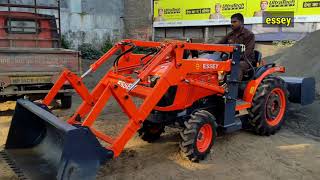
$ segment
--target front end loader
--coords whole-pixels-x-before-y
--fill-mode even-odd
[[[26,100],[18,100],[5,146],[2,152],[8,162],[19,176],[34,179],[94,179],[100,165],[120,155],[128,141],[138,132],[141,138],[149,142],[155,141],[160,137],[166,126],[173,126],[181,129],[181,150],[192,161],[196,162],[205,158],[214,143],[218,133],[228,133],[244,128],[251,130],[261,135],[271,135],[278,131],[283,123],[289,101],[302,104],[309,104],[313,102],[315,85],[314,78],[297,78],[276,76],[275,73],[284,73],[286,68],[272,64],[262,64],[259,58],[243,81],[238,80],[240,57],[245,49],[243,45],[214,45],[180,42],[182,41],[154,42],[131,40],[124,40],[118,43],[99,59],[91,65],[89,70],[80,77],[68,70],[63,71],[53,87],[40,105]],[[94,128],[93,125],[112,95],[123,111],[128,117],[129,121],[117,137],[112,137]],[[48,107],[63,86],[67,81],[80,96],[83,101],[74,114],[65,122],[56,117]],[[94,72],[117,52],[121,52],[114,61],[113,66],[90,93],[83,82],[86,75]],[[222,59],[211,59],[201,55],[197,58],[189,58],[190,51],[213,52],[222,52],[227,55]],[[141,47],[149,49],[147,54],[135,54],[134,50]],[[140,98],[144,101],[138,106],[133,102],[133,97]],[[106,142],[108,146],[101,146],[100,141]]]

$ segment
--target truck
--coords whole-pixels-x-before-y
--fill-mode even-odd
[[[0,102],[11,100],[15,100],[22,97],[32,100],[42,99],[49,91],[58,77],[60,72],[66,68],[77,74],[81,74],[81,63],[80,52],[62,48],[61,43],[60,1],[55,5],[46,6],[37,4],[37,0],[32,4],[20,4],[10,3],[10,0],[6,3],[1,3],[0,20]],[[73,91],[69,84],[65,84],[55,99],[61,100],[61,108],[70,108],[72,104],[72,95]],[[54,12],[50,16],[49,12]],[[7,9],[5,12],[1,9]]]

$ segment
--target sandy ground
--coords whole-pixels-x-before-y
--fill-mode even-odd
[[[162,139],[155,143],[151,144],[147,143],[136,137],[129,142],[124,152],[118,159],[111,161],[101,168],[97,179],[250,179],[317,179],[320,175],[320,141],[315,138],[305,135],[295,134],[290,128],[284,128],[280,132],[273,136],[267,137],[256,136],[251,133],[243,131],[219,137],[212,151],[206,160],[199,163],[190,163],[179,151],[178,143],[179,139],[178,130],[167,128],[167,132],[163,135]],[[113,112],[112,107],[108,114],[111,116],[106,116],[108,110],[104,111],[96,124],[101,129],[111,134],[115,134],[120,127],[125,124],[126,120],[119,112]],[[0,144],[4,144],[10,121],[10,117],[11,111],[4,111],[0,118],[0,125],[1,133]],[[0,179],[18,179],[4,162],[0,159],[0,168],[1,170]],[[68,111],[55,110],[55,113],[59,115],[63,120],[75,107]],[[14,102],[4,104],[0,104],[2,109],[13,109]],[[79,102],[78,98],[74,98],[75,105]]]
[[[289,48],[285,46],[277,46],[271,43],[256,43],[255,48],[255,50],[257,50],[261,52],[262,54],[263,59],[264,57],[273,56],[271,55],[282,53],[285,49]]]
[[[7,136],[10,124],[11,117],[12,111],[10,111],[10,107],[12,110],[14,107],[14,102],[8,102],[4,103],[1,103],[0,108],[0,147],[4,144]],[[7,164],[5,164],[5,163],[1,157],[0,158],[0,170],[1,168],[0,175],[0,179],[6,180],[13,179],[17,179]]]
[[[137,136],[128,143],[124,151],[119,158],[111,161],[102,167],[98,175],[97,179],[118,179],[122,180],[133,179],[224,179],[257,179],[261,180],[282,179],[302,179],[304,180],[319,179],[320,173],[320,139],[311,135],[302,128],[295,128],[292,124],[299,124],[297,120],[293,121],[293,112],[287,119],[288,122],[280,132],[275,135],[268,137],[257,136],[249,132],[241,131],[220,137],[218,139],[207,159],[198,163],[191,163],[180,153],[178,145],[179,139],[178,131],[175,129],[167,128],[161,139],[157,142],[150,144],[143,141]],[[126,124],[127,120],[112,101],[101,114],[95,125],[102,131],[112,135],[116,135],[122,127]],[[0,104],[0,146],[4,144],[15,104],[13,101]],[[54,114],[63,119],[68,118],[80,103],[79,97],[73,97],[73,107],[69,110],[54,110]],[[18,179],[5,163],[0,159],[0,179]],[[97,75],[89,75],[86,84],[91,88],[98,80]],[[307,114],[291,110],[303,121]],[[88,67],[89,61],[84,61],[84,67]],[[101,76],[105,68],[96,73]]]

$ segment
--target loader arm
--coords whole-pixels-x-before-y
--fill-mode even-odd
[[[55,84],[43,101],[43,104],[48,106],[66,81],[70,84],[81,97],[83,101],[72,116],[66,122],[60,121],[53,117],[49,119],[45,116],[41,116],[30,125],[40,133],[33,138],[41,140],[32,140],[37,148],[42,139],[51,140],[59,133],[57,139],[61,139],[65,146],[74,148],[73,143],[79,143],[76,141],[72,141],[73,133],[79,130],[79,134],[91,134],[109,145],[103,148],[105,152],[100,149],[94,152],[97,159],[92,159],[92,163],[89,169],[92,168],[91,175],[97,171],[97,164],[105,162],[106,158],[110,158],[111,154],[113,158],[118,157],[121,153],[127,143],[135,134],[169,88],[182,83],[202,89],[207,92],[203,95],[214,94],[219,94],[223,95],[232,92],[232,87],[228,90],[217,84],[208,84],[189,75],[205,73],[213,75],[219,71],[232,72],[234,77],[237,72],[231,71],[231,67],[235,63],[235,59],[231,59],[221,62],[208,59],[183,59],[183,54],[185,50],[195,50],[222,51],[231,53],[238,50],[239,46],[193,44],[176,41],[161,43],[132,40],[125,40],[118,43],[90,67],[91,67],[81,78],[68,70],[64,70]],[[117,136],[113,137],[102,132],[93,127],[94,123],[101,113],[111,96],[115,99],[123,111],[128,116],[129,121]],[[77,158],[83,156],[83,159],[90,158],[90,154],[84,154],[78,151],[69,151],[62,145],[58,145],[63,148],[62,157],[54,157],[50,159],[62,159],[61,162],[57,162],[55,166],[60,168],[54,171],[59,179],[70,172],[75,164],[70,164],[69,161],[77,164],[78,169],[87,169],[86,165],[86,161],[78,161]],[[119,57],[113,67],[108,71],[91,92],[86,87],[82,80],[86,75],[97,70],[105,62],[119,50],[126,53]],[[146,47],[159,48],[159,51],[147,57],[130,52],[126,52],[131,47]],[[156,68],[164,66],[165,63],[166,65],[155,85],[151,86],[148,78]],[[139,107],[134,104],[133,97],[137,97],[143,99],[142,103]],[[33,112],[40,115],[43,110],[40,108],[33,107],[37,110]],[[50,131],[46,132],[40,128],[50,127]],[[57,146],[54,141],[49,141],[51,146]],[[97,139],[95,139],[91,145],[97,146]],[[71,139],[63,140],[69,134]],[[42,123],[44,126],[38,127],[37,123]],[[179,105],[183,108],[183,102]],[[53,133],[59,129],[58,133]],[[31,116],[32,112],[27,115]]]
[[[144,57],[141,55],[130,54],[126,57],[122,57],[119,61],[119,66],[117,72],[110,70],[101,80],[90,94],[88,90],[83,84],[82,79],[71,73],[66,70],[62,74],[55,85],[44,100],[45,105],[49,105],[61,86],[65,81],[69,81],[84,101],[68,121],[71,124],[78,124],[79,119],[84,122],[80,125],[90,127],[93,133],[99,138],[110,144],[107,148],[112,150],[117,157],[120,154],[126,143],[135,133],[162,97],[166,92],[170,86],[175,85],[183,81],[195,86],[199,87],[223,94],[224,94],[224,88],[214,85],[210,85],[187,78],[187,74],[194,73],[204,73],[222,71],[230,72],[232,60],[228,60],[222,62],[205,59],[183,59],[182,55],[185,50],[212,50],[230,52],[234,51],[234,46],[209,45],[199,44],[193,44],[178,42],[171,42],[164,45],[159,43],[138,41],[134,40],[124,40],[116,45],[90,67],[93,71],[100,67],[103,63],[120,49],[126,50],[125,46],[130,43],[136,46],[147,47],[162,47],[158,54],[147,59],[143,62],[148,62],[140,71],[137,79],[122,74],[120,70],[133,70],[141,64],[140,58]],[[92,127],[92,126],[105,106],[111,95],[115,98],[124,112],[128,115],[129,122],[117,138],[113,138],[100,132]],[[130,86],[138,80],[144,81],[158,65],[168,60],[172,62],[154,87],[147,87],[142,85],[138,85],[130,91]],[[132,96],[143,98],[145,100],[140,107],[136,107],[132,100]]]

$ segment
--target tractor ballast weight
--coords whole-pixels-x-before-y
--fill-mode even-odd
[[[315,98],[315,78],[311,77],[302,78],[300,77],[280,77],[286,82],[288,91],[290,92],[289,101],[295,103],[302,104],[300,105],[305,105],[312,104]]]
[[[261,124],[257,124],[255,130],[262,135],[273,134],[282,123],[286,108],[286,89],[283,80],[268,76],[277,72],[284,73],[286,68],[279,66],[272,66],[261,72],[260,76],[251,79],[243,90],[244,94],[238,95],[240,82],[238,78],[240,56],[244,49],[242,45],[215,45],[189,43],[174,41],[162,43],[132,40],[125,40],[118,43],[92,65],[89,70],[80,77],[68,70],[64,70],[53,87],[40,105],[24,100],[19,100],[15,110],[4,151],[11,164],[16,164],[16,170],[33,179],[94,179],[99,166],[108,160],[119,156],[127,143],[138,131],[148,142],[158,137],[163,130],[164,125],[178,123],[185,129],[181,133],[182,140],[180,147],[190,160],[195,161],[203,159],[213,144],[217,133],[216,129],[220,129],[227,133],[242,129],[244,116],[239,117],[239,111],[248,110],[252,114],[259,113],[251,109],[253,105],[261,102],[256,93],[270,91],[270,100],[276,110],[267,112],[270,127],[263,121],[252,121],[251,124],[258,123],[264,123],[261,130]],[[130,119],[117,137],[111,137],[92,127],[95,121],[104,108],[111,96],[118,102],[122,110]],[[80,96],[83,101],[74,114],[65,122],[53,115],[47,108],[66,82],[70,84]],[[122,52],[115,61],[112,69],[105,75],[91,92],[86,88],[82,80],[88,74],[97,70],[101,65],[118,51]],[[186,59],[185,52],[190,50],[225,52],[233,55],[229,59],[222,61],[203,58]],[[133,50],[137,47],[153,48],[149,54],[134,54]],[[131,97],[137,97],[144,100],[138,108]],[[150,127],[160,130],[154,134],[148,131]],[[98,140],[106,142],[108,146],[102,147]],[[274,89],[262,89],[269,83]],[[305,89],[305,85],[312,86],[312,82],[299,87]],[[224,78],[218,79],[222,72]]]

